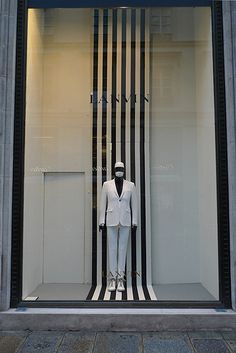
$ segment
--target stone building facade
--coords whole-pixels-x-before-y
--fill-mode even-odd
[[[223,32],[223,41],[224,55],[221,59],[224,65],[227,138],[228,192],[229,227],[230,287],[231,307],[218,306],[218,308],[195,306],[191,308],[174,305],[170,308],[160,307],[124,307],[129,316],[125,324],[122,318],[122,307],[109,306],[96,308],[87,305],[75,308],[72,303],[60,311],[55,304],[37,308],[37,305],[29,306],[21,304],[18,308],[12,307],[12,293],[17,282],[12,283],[12,268],[18,266],[19,262],[13,256],[12,247],[15,241],[12,237],[13,232],[17,232],[18,221],[14,221],[12,217],[18,217],[21,213],[12,207],[13,193],[13,157],[15,153],[15,166],[21,162],[21,152],[14,148],[14,134],[16,110],[16,106],[22,98],[18,90],[16,96],[16,77],[21,76],[20,65],[16,66],[16,47],[22,45],[17,40],[24,24],[25,18],[22,14],[16,11],[20,1],[15,0],[0,0],[0,310],[0,328],[55,328],[96,328],[107,329],[114,328],[127,330],[133,327],[137,329],[144,329],[157,328],[161,329],[174,328],[233,328],[236,322],[236,216],[236,128],[235,124],[236,114],[236,2],[227,0],[214,2],[222,6]],[[60,320],[55,319],[54,313],[62,314]],[[16,175],[14,182],[19,192]],[[101,317],[105,318],[101,325]],[[137,318],[135,325],[133,317]],[[16,124],[21,124],[20,119]],[[133,0],[133,6],[137,6]],[[22,277],[18,278],[19,283]]]

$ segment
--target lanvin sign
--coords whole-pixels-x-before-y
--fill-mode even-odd
[[[99,96],[95,93],[91,93],[90,98],[90,103],[93,104],[110,104],[123,103],[127,104],[130,102],[134,103],[135,104],[142,102],[143,102],[149,103],[150,97],[150,95],[148,94],[144,95],[140,94],[141,95],[135,94],[130,94],[129,96],[123,95],[125,94],[119,95],[121,94],[115,95],[112,94],[107,96],[105,95]]]

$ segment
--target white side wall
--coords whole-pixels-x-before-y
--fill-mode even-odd
[[[212,55],[211,32],[210,9],[197,9],[195,12],[195,38],[198,43],[195,49],[196,105],[197,127],[198,167],[198,188],[199,192],[198,197],[198,216],[200,243],[200,278],[203,285],[212,295],[218,298],[219,294],[218,259],[217,217],[216,172],[215,134],[214,97]]]
[[[43,237],[42,239],[43,225],[43,187],[42,168],[44,167],[42,161],[42,128],[43,86],[43,45],[42,30],[44,22],[44,15],[43,10],[33,11],[29,11],[28,24],[28,46],[27,69],[27,89],[26,107],[25,164],[24,203],[24,235],[23,250],[24,254],[23,259],[23,298],[36,288],[42,281]]]
[[[150,160],[151,170],[152,238],[152,268],[154,284],[179,283],[201,283],[214,296],[218,299],[218,256],[217,233],[215,137],[212,62],[212,53],[210,13],[209,9],[172,9],[171,30],[169,34],[162,35],[152,34],[151,75],[151,93],[152,97],[151,110],[151,156]]]

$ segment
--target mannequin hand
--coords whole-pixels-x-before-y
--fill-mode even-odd
[[[132,225],[132,230],[135,230],[136,232],[137,226],[136,224],[135,224]]]
[[[99,232],[103,231],[105,228],[105,224],[100,224],[99,227]]]

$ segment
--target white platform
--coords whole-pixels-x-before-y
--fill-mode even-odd
[[[68,301],[81,300],[86,300],[86,298],[88,294],[91,287],[91,285],[89,284],[41,284],[29,295],[32,296],[38,297],[38,300],[64,300]]]
[[[167,301],[171,300],[176,301],[212,301],[217,300],[199,283],[195,283],[191,284],[169,284],[153,286],[153,288],[158,299],[158,300]],[[88,284],[41,284],[28,296],[33,297],[38,297],[38,300],[61,300],[68,301],[85,300],[92,285]]]

